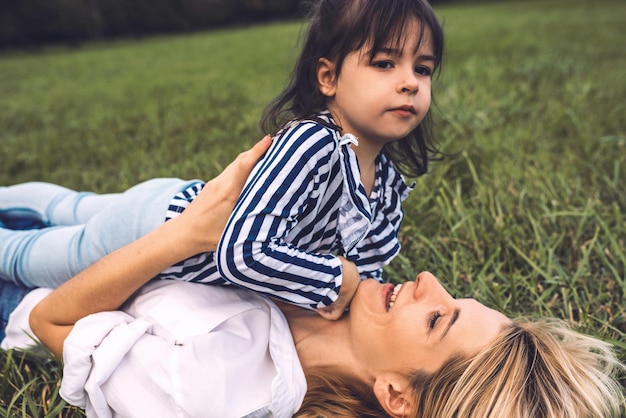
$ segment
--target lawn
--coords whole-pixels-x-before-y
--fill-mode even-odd
[[[388,281],[412,279],[419,270],[432,270],[454,294],[469,295],[512,316],[551,316],[565,319],[580,330],[612,342],[626,362],[626,71],[626,49],[626,1],[545,0],[438,7],[448,39],[445,67],[434,87],[436,132],[447,158],[433,166],[430,174],[417,179],[417,187],[405,204],[406,218],[402,230],[403,252],[386,271]],[[295,43],[302,27],[297,21],[179,36],[51,48],[36,52],[6,52],[0,55],[0,185],[43,179],[76,188],[104,192],[121,190],[151,177],[211,178],[237,154],[262,135],[257,124],[264,106],[282,88],[297,51]],[[55,361],[43,362],[3,352],[0,357],[0,416],[76,416],[81,412],[64,406],[58,395],[59,367]]]

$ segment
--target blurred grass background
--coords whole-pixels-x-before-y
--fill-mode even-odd
[[[512,316],[552,316],[566,319],[578,329],[614,343],[622,361],[626,361],[626,194],[626,52],[622,44],[626,36],[626,2],[615,0],[548,0],[437,7],[448,39],[443,75],[435,84],[437,135],[448,158],[434,165],[430,174],[417,180],[417,187],[405,204],[406,218],[402,228],[403,252],[385,272],[390,281],[412,279],[420,270],[431,270],[452,292],[473,297]],[[150,177],[210,178],[262,135],[257,125],[264,105],[281,90],[296,55],[301,22],[287,22],[195,34],[90,44],[77,48],[54,47],[35,53],[14,51],[0,54],[0,185],[39,179],[98,192],[119,191]],[[59,365],[0,352],[0,416],[75,416],[81,412],[65,406],[58,395]]]

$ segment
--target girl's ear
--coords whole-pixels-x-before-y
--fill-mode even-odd
[[[318,83],[318,87],[321,93],[327,97],[331,97],[335,95],[336,85],[336,79],[335,64],[331,61],[326,58],[321,57],[318,61],[316,68],[317,79]]]
[[[397,374],[386,374],[377,378],[374,384],[374,393],[379,403],[391,417],[397,418],[410,416],[415,410],[414,402],[411,395],[411,391],[409,383],[407,379]]]

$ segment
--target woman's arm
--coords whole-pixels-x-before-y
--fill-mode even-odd
[[[217,177],[207,183],[200,194],[181,215],[169,221],[140,239],[106,256],[62,285],[37,305],[30,314],[30,326],[39,339],[57,355],[61,355],[64,340],[78,320],[92,313],[117,309],[140,287],[166,268],[195,254],[215,250],[224,227],[247,178],[254,165],[267,149],[272,141],[266,136],[250,150],[241,154]]]

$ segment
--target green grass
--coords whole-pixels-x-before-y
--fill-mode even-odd
[[[622,41],[626,35],[626,2],[617,1],[549,1],[440,7],[437,11],[444,21],[448,47],[443,77],[435,84],[437,132],[448,159],[435,165],[431,174],[417,180],[417,188],[406,203],[402,253],[386,271],[392,281],[411,279],[421,270],[430,270],[443,280],[452,292],[472,296],[513,316],[552,316],[567,319],[577,328],[614,343],[626,362],[626,139],[626,55]],[[256,125],[264,105],[281,89],[296,52],[293,46],[301,28],[296,22],[192,35],[90,45],[77,49],[54,48],[35,54],[16,52],[0,55],[0,185],[42,179],[85,190],[118,191],[150,177],[208,178],[219,172],[237,153],[262,135]],[[57,393],[59,370],[53,364],[21,359],[14,353],[0,353],[0,416],[57,416],[63,405]],[[64,409],[64,416],[75,416],[76,410]]]

